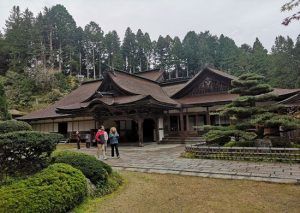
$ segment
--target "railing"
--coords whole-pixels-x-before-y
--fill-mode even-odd
[[[238,160],[261,161],[272,161],[293,162],[300,162],[300,148],[275,148],[269,147],[271,148],[263,147],[212,147],[204,146],[190,145],[185,146],[185,151],[192,154],[198,158],[210,159],[231,160]]]

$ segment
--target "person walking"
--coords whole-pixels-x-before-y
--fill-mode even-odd
[[[76,131],[75,136],[76,137],[77,149],[80,149],[80,145],[81,139],[79,131]]]
[[[105,135],[105,130],[103,125],[102,125],[96,134],[95,139],[97,143],[97,149],[98,147],[97,154],[99,160],[101,159],[100,157],[102,152],[102,156],[105,161],[107,159],[105,151],[105,142],[106,144]],[[106,134],[107,136],[107,133]]]
[[[120,158],[119,153],[118,147],[119,139],[119,135],[115,127],[111,127],[109,137],[111,148],[111,156],[113,159],[114,155],[114,148],[116,151],[117,158]]]

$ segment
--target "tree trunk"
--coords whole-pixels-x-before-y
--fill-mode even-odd
[[[62,56],[61,58],[62,51],[61,46],[61,42],[60,40],[59,47],[59,72],[62,72]]]
[[[49,44],[50,54],[49,58],[50,64],[51,69],[54,69],[53,54],[53,39],[52,41],[53,37],[53,32],[51,28],[49,35]]]
[[[96,79],[95,65],[95,59],[94,46],[93,48],[93,52],[92,50],[93,56],[93,78]]]
[[[99,49],[99,78],[103,77],[102,76],[101,67],[101,53]]]
[[[46,72],[46,61],[45,52],[45,48],[43,44],[43,42],[41,42],[41,54],[43,55],[41,55],[43,66],[43,71]]]
[[[81,56],[81,52],[79,52],[79,74],[81,77],[81,71],[82,67],[81,62],[82,64],[81,59],[82,61]]]

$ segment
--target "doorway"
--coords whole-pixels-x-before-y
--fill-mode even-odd
[[[154,142],[155,138],[154,138],[155,122],[153,119],[144,119],[143,126],[143,138],[144,142]]]
[[[58,133],[59,133],[65,136],[66,138],[68,131],[68,123],[66,122],[61,122],[59,123],[58,124]]]

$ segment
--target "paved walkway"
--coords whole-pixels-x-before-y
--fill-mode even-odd
[[[223,161],[225,160],[190,159],[182,158],[179,156],[184,150],[184,145],[163,145],[151,144],[143,147],[119,147],[121,159],[115,159],[109,158],[106,162],[116,169],[123,170],[156,173],[165,173],[196,176],[205,177],[233,179],[246,179],[251,180],[284,183],[296,183],[300,184],[300,164],[269,163],[257,162]],[[89,154],[96,155],[96,148],[86,149],[85,148],[80,151]],[[110,154],[110,149],[108,149],[108,154]]]

